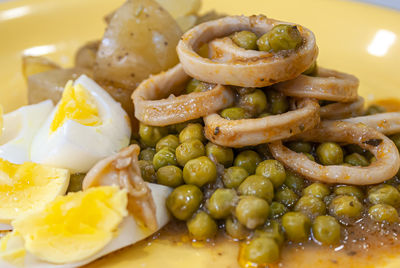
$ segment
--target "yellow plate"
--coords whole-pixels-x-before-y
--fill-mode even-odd
[[[204,0],[203,10],[215,9],[228,14],[265,14],[274,18],[299,23],[314,31],[320,50],[318,61],[320,65],[354,74],[361,80],[360,93],[369,101],[385,98],[400,97],[400,77],[399,73],[400,53],[400,13],[391,10],[358,3],[334,0],[295,0],[277,1],[255,0],[238,1],[226,0]],[[86,41],[101,38],[105,25],[102,19],[104,15],[118,7],[124,1],[96,0],[24,0],[7,2],[0,5],[0,102],[7,112],[26,103],[26,93],[25,84],[21,72],[21,54],[46,55],[65,66],[73,64],[73,52]],[[194,248],[163,239],[154,241],[150,246],[144,243],[123,250],[94,263],[90,267],[210,267],[237,267],[237,248],[233,243],[220,244],[213,248],[198,246]],[[356,267],[362,264],[353,261],[356,257],[349,257],[344,254],[336,254],[338,264],[332,263],[332,251],[318,250],[309,251],[305,254],[293,253],[285,256],[292,259],[293,267],[298,267],[308,262],[321,267],[352,267]],[[366,260],[361,266],[387,265],[399,268],[400,262],[395,259],[395,254],[383,254],[380,260]]]

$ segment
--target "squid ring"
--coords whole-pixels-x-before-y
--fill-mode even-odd
[[[286,95],[294,97],[303,97],[315,98],[320,100],[324,100],[342,102],[349,102],[356,101],[358,97],[357,90],[359,85],[359,81],[355,76],[348,74],[320,67],[318,67],[318,72],[316,77],[305,75],[299,75],[297,78],[277,84],[273,87]]]
[[[179,95],[184,89],[185,84],[191,79],[184,71],[181,64],[179,64],[166,72],[155,75],[142,82],[134,92],[132,96],[135,108],[135,117],[140,121],[146,124],[154,126],[164,126],[184,122],[193,119],[199,118],[227,107],[233,103],[234,99],[234,94],[229,88],[222,85],[215,85],[212,89],[202,92],[195,92],[188,94],[181,95],[176,97],[173,95]]]
[[[368,167],[358,167],[354,166],[350,167],[336,165],[328,166],[324,166],[308,159],[306,155],[292,151],[279,141],[269,144],[269,148],[274,158],[280,161],[286,166],[296,172],[310,179],[330,183],[340,183],[358,185],[366,185],[380,183],[393,177],[399,169],[400,165],[400,160],[399,153],[394,143],[384,135],[362,124],[357,124],[340,121],[322,121],[320,125],[316,128],[296,136],[296,140],[313,141],[317,142],[332,141],[358,144],[361,148],[369,150],[376,158],[376,162],[371,163]]]
[[[282,51],[277,53],[273,53],[258,51],[245,50],[236,46],[235,48],[245,57],[233,61],[223,62],[215,61],[211,59],[200,57],[196,52],[202,45],[216,38],[225,37],[234,32],[244,30],[249,30],[254,32],[259,35],[266,33],[278,24],[290,24],[260,16],[232,16],[204,23],[197,26],[186,32],[182,37],[177,47],[177,52],[180,60],[186,73],[191,76],[202,81],[217,84],[232,85],[246,87],[264,87],[279,82],[295,78],[303,72],[313,63],[317,56],[318,50],[314,34],[309,30],[301,26],[297,26],[304,40],[302,45],[295,51]]]
[[[317,100],[313,99],[299,99],[297,105],[297,109],[281,114],[260,118],[233,120],[224,119],[218,114],[212,114],[204,117],[205,129],[205,135],[207,139],[221,146],[236,147],[250,146],[270,142],[287,138],[315,127],[319,122],[319,106]]]
[[[320,115],[322,119],[336,120],[351,117],[358,116],[363,114],[364,103],[364,99],[362,97],[358,97],[357,101],[351,102],[341,102],[329,104],[321,107],[320,110]]]
[[[400,112],[391,112],[389,113],[383,113],[365,116],[353,117],[354,118],[344,119],[343,121],[355,123],[362,123],[369,127],[370,127],[386,135],[390,135],[400,133]]]

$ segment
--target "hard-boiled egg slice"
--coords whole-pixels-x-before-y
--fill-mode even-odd
[[[69,171],[65,169],[50,167],[30,162],[26,162],[23,164],[14,164],[0,158],[0,221],[2,229],[11,229],[6,227],[13,220],[25,214],[43,209],[45,205],[53,201],[57,196],[65,194],[69,183]]]
[[[113,186],[92,187],[84,192],[72,193],[63,197],[59,197],[42,211],[22,218],[13,222],[15,230],[0,241],[0,267],[15,267],[23,263],[23,267],[32,268],[59,268],[80,267],[112,252],[137,242],[151,235],[153,232],[138,225],[133,217],[127,213],[127,196],[126,191]],[[163,227],[170,219],[164,202],[172,190],[167,187],[155,184],[149,184],[156,207],[157,215],[156,215],[159,228]]]
[[[37,104],[24,106],[10,113],[4,115],[2,131],[2,135],[0,135],[0,157],[14,163],[21,164],[27,161],[30,161],[30,149],[32,141],[34,137],[45,120],[50,114],[54,107],[51,101],[49,100]]]
[[[88,171],[97,161],[118,151],[129,144],[131,132],[130,121],[128,116],[119,103],[114,100],[110,95],[91,79],[83,75],[73,83],[68,83],[63,93],[62,98],[52,113],[41,128],[35,137],[32,144],[31,155],[32,161],[69,169],[74,173],[79,172],[84,173]]]

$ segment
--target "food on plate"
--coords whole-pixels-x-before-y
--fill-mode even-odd
[[[181,35],[181,31],[179,27],[171,16],[155,2],[148,0],[142,0],[138,1],[128,1],[115,12],[108,25],[103,38],[98,49],[94,71],[94,77],[98,82],[115,86],[132,92],[139,82],[146,78],[151,74],[157,73],[175,65],[178,61],[175,49]]]
[[[228,88],[221,85],[213,85],[209,84],[199,85],[190,93],[190,87],[193,83],[188,84],[190,77],[185,73],[180,63],[173,68],[167,71],[149,78],[139,85],[132,95],[134,101],[135,111],[135,117],[143,123],[158,126],[162,126],[184,122],[192,119],[196,119],[231,105],[234,99],[233,92]],[[204,89],[200,89],[202,85]]]
[[[129,144],[131,133],[130,120],[126,113],[116,101],[111,96],[92,80],[83,74],[81,77],[74,82],[68,82],[64,90],[62,98],[40,128],[32,142],[31,155],[32,161],[45,164],[70,169],[73,173],[82,172],[87,172],[97,161],[118,151]]]
[[[89,70],[80,68],[70,68],[68,69],[55,69],[42,72],[31,75],[27,78],[28,88],[28,100],[29,104],[34,104],[50,99],[54,105],[58,103],[61,98],[65,85],[69,80],[75,80],[84,73],[89,76],[93,76]]]
[[[252,31],[260,35],[266,32],[274,31],[281,32],[274,27],[286,25],[282,22],[266,18],[265,16],[253,16],[249,17],[241,16],[232,16],[213,21],[207,22],[199,25],[186,32],[183,36],[177,47],[177,51],[181,62],[186,73],[191,76],[199,80],[210,83],[240,86],[245,87],[261,87],[270,85],[278,82],[295,78],[310,67],[316,59],[318,53],[315,38],[312,32],[302,26],[296,25],[291,26],[296,33],[296,37],[298,41],[293,47],[279,47],[280,38],[270,37],[277,40],[277,47],[267,51],[246,50],[234,44],[232,40],[228,37],[219,41],[224,42],[217,46],[209,44],[211,59],[199,56],[196,52],[202,45],[216,38],[223,36],[227,36],[234,32],[245,30]],[[283,43],[291,43],[284,39]],[[290,64],[290,68],[286,67]]]
[[[146,238],[151,241],[171,232],[177,245],[189,241],[195,245],[209,246],[229,240],[239,243],[238,264],[242,267],[268,267],[279,263],[287,247],[307,249],[313,245],[342,251],[351,248],[365,249],[368,244],[364,238],[372,233],[381,245],[397,236],[400,204],[400,141],[399,112],[388,113],[377,104],[364,109],[364,99],[358,95],[359,80],[353,75],[322,67],[317,63],[318,47],[312,31],[298,24],[280,21],[263,16],[223,16],[214,12],[199,15],[200,1],[128,0],[123,6],[106,16],[107,28],[102,40],[88,42],[76,52],[74,69],[63,69],[42,57],[25,57],[23,63],[24,74],[28,81],[30,105],[4,115],[0,107],[0,213],[0,229],[8,231],[0,241],[0,267],[75,267],[84,265],[121,248],[134,244]]]
[[[22,72],[26,80],[30,76],[38,73],[45,72],[51,70],[58,69],[61,67],[60,66],[53,62],[43,57],[25,56],[23,56],[22,61]]]
[[[67,189],[69,181],[69,171],[64,169],[50,167],[30,162],[26,162],[22,164],[15,164],[11,163],[6,160],[0,159],[0,172],[1,176],[0,193],[0,223],[5,224],[9,224],[18,217],[39,210],[52,201],[59,195],[64,195]]]
[[[31,160],[31,145],[33,140],[43,123],[50,114],[54,107],[51,101],[47,100],[37,104],[25,106],[7,114],[0,116],[2,122],[0,140],[0,158],[7,160],[13,163],[20,164]]]

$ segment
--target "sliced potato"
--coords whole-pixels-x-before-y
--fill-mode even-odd
[[[96,60],[96,56],[100,42],[99,40],[94,40],[96,41],[91,41],[85,44],[85,45],[78,49],[75,56],[75,66],[92,70],[94,66]]]
[[[26,80],[30,76],[39,73],[44,72],[55,69],[59,69],[60,67],[59,65],[44,57],[36,56],[25,56],[25,54],[22,58],[22,73]]]
[[[201,0],[155,0],[164,8],[175,18],[176,18],[188,15],[195,14],[200,10],[201,4]]]
[[[176,21],[183,32],[185,32],[194,26],[195,26],[198,18],[196,15],[189,15],[185,16],[182,16],[177,18]]]
[[[108,84],[118,88],[126,89],[131,93],[137,85],[151,74],[154,74],[172,67],[178,63],[178,58],[175,49],[182,33],[179,27],[173,18],[162,8],[155,2],[151,0],[129,0],[117,10],[109,23],[98,51],[94,71],[94,78],[103,85]]]
[[[86,74],[90,76],[90,71],[80,68],[73,68],[71,69],[56,69],[43,72],[32,75],[28,77],[28,100],[29,104],[39,103],[40,102],[49,99],[55,104],[60,100],[64,87],[68,80],[74,80],[78,78],[81,74]]]

